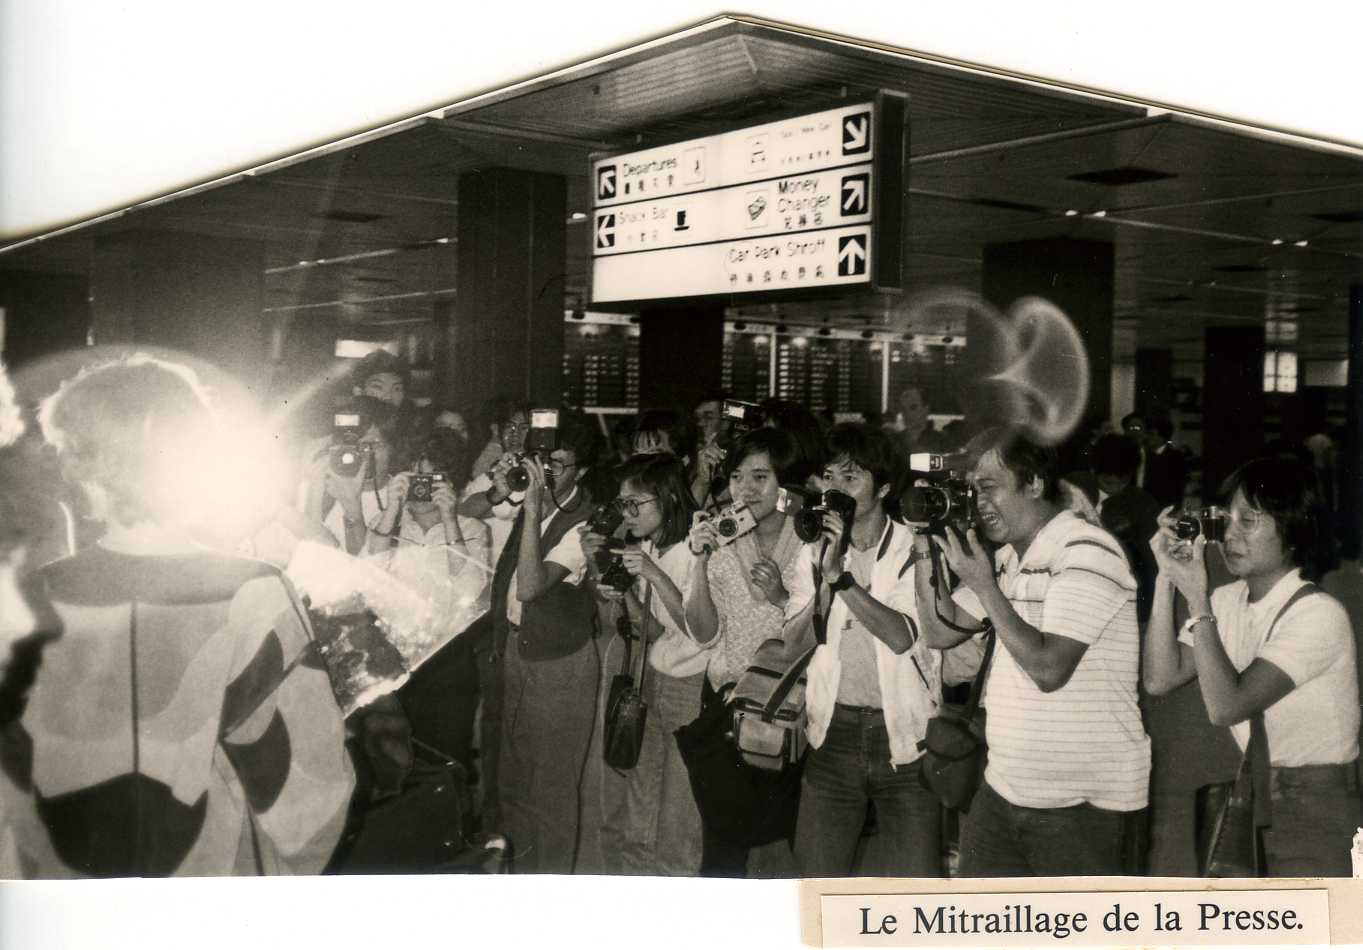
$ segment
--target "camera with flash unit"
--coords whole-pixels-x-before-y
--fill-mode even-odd
[[[1200,535],[1204,536],[1208,543],[1224,542],[1228,517],[1224,508],[1216,506],[1210,506],[1197,511],[1183,513],[1175,523],[1175,533],[1180,540],[1192,541]]]
[[[533,409],[531,413],[529,430],[526,437],[524,453],[516,456],[517,464],[508,471],[506,477],[508,487],[515,492],[522,492],[528,489],[530,483],[529,474],[524,465],[524,459],[528,456],[534,456],[542,465],[546,464],[552,453],[559,447],[558,438],[559,412],[554,409]]]
[[[330,471],[340,478],[352,478],[362,470],[372,454],[372,446],[359,441],[366,427],[365,415],[354,410],[334,413],[332,443],[328,449]]]
[[[791,517],[795,533],[804,542],[811,543],[819,539],[823,531],[823,515],[827,512],[834,512],[840,515],[844,522],[844,532],[850,531],[856,508],[856,500],[843,492],[835,490],[813,491],[791,487],[782,487],[777,507]]]
[[[901,494],[900,501],[903,514],[907,521],[926,524],[930,533],[942,534],[949,524],[961,534],[978,523],[977,491],[965,478],[963,472],[964,456],[953,457],[927,453],[910,454],[909,466],[916,478],[929,481],[928,485],[912,485]],[[963,467],[954,469],[953,462]]]
[[[722,406],[722,419],[727,425],[729,439],[733,442],[755,429],[762,427],[765,423],[765,415],[759,405],[741,400],[725,399]]]

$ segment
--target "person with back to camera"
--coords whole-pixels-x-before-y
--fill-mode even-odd
[[[816,608],[827,612],[826,642],[818,646],[808,668],[807,702],[809,739],[794,846],[800,873],[806,877],[836,877],[856,874],[935,877],[941,875],[940,808],[936,797],[921,783],[921,741],[940,694],[940,654],[921,639],[915,587],[905,575],[913,561],[911,530],[886,515],[885,500],[899,480],[901,463],[889,433],[866,425],[848,423],[830,429],[823,485],[853,498],[856,507],[850,524],[834,510],[823,513],[823,532],[818,541],[803,546],[792,571],[783,634],[791,660],[816,644]],[[878,828],[860,868],[853,863],[870,801],[875,803]]]
[[[699,644],[716,644],[710,655],[701,699],[702,715],[712,703],[724,704],[726,693],[744,673],[758,647],[768,639],[780,637],[788,594],[787,586],[800,546],[791,518],[777,506],[782,484],[798,481],[799,453],[793,438],[777,429],[761,428],[740,439],[725,459],[731,495],[736,503],[745,505],[757,524],[754,528],[726,546],[721,546],[713,518],[696,521],[687,541],[696,560],[686,601],[687,629]],[[701,875],[743,877],[749,869],[750,849],[726,841],[705,823]],[[777,870],[788,870],[791,860],[785,840],[756,849],[755,864],[775,864]]]
[[[192,372],[181,366],[139,355],[83,371],[46,402],[41,415],[44,436],[58,450],[66,477],[79,485],[108,529],[97,545],[39,569],[31,578],[40,622],[38,640],[0,684],[0,801],[21,877],[77,877],[319,873],[340,836],[353,784],[341,716],[326,673],[311,654],[308,618],[280,571],[263,562],[219,554],[200,546],[192,530],[222,499],[204,497],[191,475],[196,467],[215,464],[198,448],[217,421]]]
[[[1196,677],[1212,724],[1229,727],[1242,750],[1249,746],[1250,720],[1262,713],[1269,753],[1272,823],[1263,836],[1267,871],[1270,876],[1350,876],[1349,842],[1363,817],[1356,770],[1360,716],[1354,635],[1342,605],[1312,582],[1328,565],[1330,536],[1308,467],[1289,459],[1257,459],[1235,471],[1222,488],[1230,503],[1222,546],[1228,568],[1239,580],[1209,592],[1205,562],[1206,534],[1201,531],[1193,541],[1179,540],[1174,512],[1165,508],[1151,545],[1159,564],[1156,598],[1146,642],[1144,680],[1150,693],[1164,693]],[[1186,599],[1191,617],[1176,635],[1173,614],[1175,589]]]
[[[923,556],[936,542],[962,583],[953,597],[935,596],[936,608],[920,610],[927,640],[936,647],[949,648],[971,635],[941,622],[968,629],[988,617],[998,636],[984,688],[988,758],[984,779],[962,821],[960,874],[965,877],[1131,874],[1139,862],[1130,847],[1146,803],[1151,753],[1137,703],[1139,637],[1136,616],[1136,584],[1116,538],[1061,506],[1056,453],[1011,432],[993,428],[972,440],[970,480],[978,494],[978,522],[961,537],[950,527],[939,539],[917,534],[914,544]],[[928,565],[919,563],[916,581],[921,599],[933,597]],[[992,558],[984,542],[1000,546]]]
[[[624,468],[617,504],[624,515],[624,527],[632,543],[620,553],[625,567],[635,583],[624,593],[600,587],[601,595],[622,600],[633,627],[649,640],[643,693],[648,708],[637,766],[627,772],[625,800],[619,812],[605,817],[620,829],[622,870],[626,873],[689,877],[698,873],[701,861],[701,823],[686,769],[672,733],[693,720],[698,713],[709,649],[694,641],[687,631],[684,601],[691,582],[692,556],[685,542],[695,507],[681,461],[670,454],[631,459]],[[607,539],[585,532],[580,541],[585,558],[593,561]]]

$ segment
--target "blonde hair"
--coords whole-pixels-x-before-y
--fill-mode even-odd
[[[45,440],[58,451],[67,478],[78,483],[93,483],[108,493],[115,518],[130,523],[141,519],[175,520],[182,492],[173,490],[195,477],[186,444],[212,436],[218,424],[205,389],[191,368],[143,354],[134,355],[83,369],[42,403],[38,418]]]

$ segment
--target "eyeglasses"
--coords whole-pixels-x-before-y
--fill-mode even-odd
[[[1241,512],[1228,512],[1227,517],[1230,527],[1234,528],[1239,534],[1247,536],[1253,534],[1263,526],[1269,516],[1264,513],[1250,510]]]
[[[549,458],[544,464],[545,471],[552,475],[557,476],[562,475],[566,470],[575,466],[575,462],[565,462],[559,459]]]
[[[630,517],[637,517],[640,512],[640,507],[645,504],[656,502],[657,498],[656,496],[647,498],[621,498],[617,499],[617,504],[622,512]]]

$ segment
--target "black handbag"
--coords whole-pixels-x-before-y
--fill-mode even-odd
[[[731,697],[717,696],[704,704],[698,718],[676,730],[674,736],[687,771],[694,800],[707,830],[732,845],[750,848],[793,836],[798,806],[803,763],[798,761],[778,771],[749,764],[736,744],[732,729],[734,712]]]
[[[603,752],[606,763],[617,770],[631,770],[637,765],[643,742],[648,709],[643,697],[643,687],[648,665],[647,660],[649,645],[647,630],[651,592],[651,588],[646,597],[639,635],[643,645],[640,651],[640,667],[637,681],[633,673],[632,644],[635,635],[631,629],[625,602],[621,601],[621,613],[617,620],[617,630],[625,644],[625,648],[621,671],[612,678],[608,693],[605,711]]]
[[[924,737],[918,744],[918,749],[923,752],[920,776],[922,783],[947,807],[967,812],[982,779],[987,758],[987,744],[985,736],[985,713],[979,703],[995,644],[995,633],[992,625],[987,628],[985,650],[980,669],[973,682],[968,702],[963,706],[944,705],[941,712],[928,722]]]

